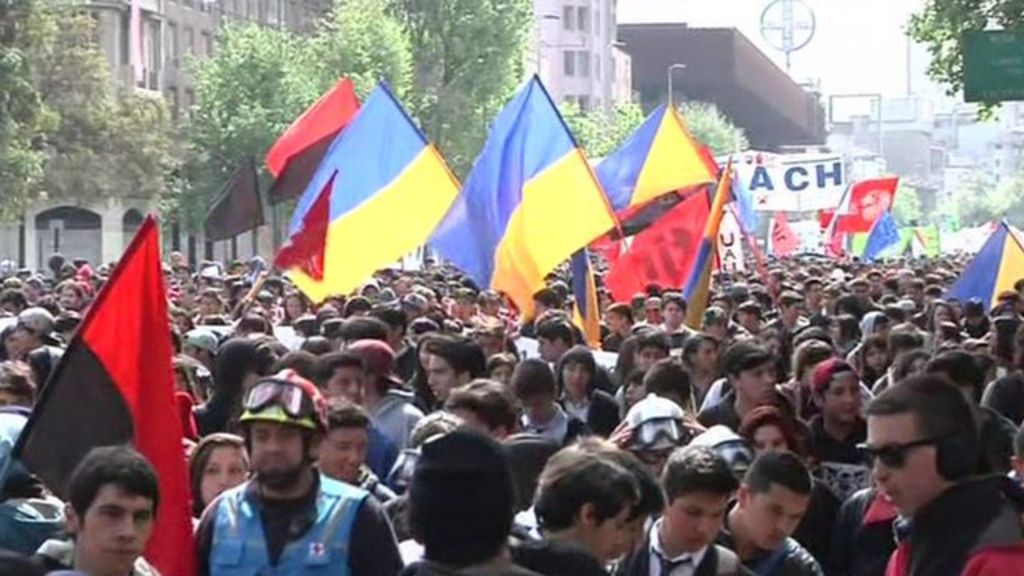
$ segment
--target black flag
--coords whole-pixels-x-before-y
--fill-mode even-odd
[[[233,173],[212,204],[206,218],[205,227],[207,239],[213,241],[229,239],[247,231],[252,230],[264,224],[264,219],[258,179],[254,159],[249,158]]]

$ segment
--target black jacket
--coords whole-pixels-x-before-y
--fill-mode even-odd
[[[752,572],[741,564],[735,554],[723,546],[711,545],[695,571],[694,576],[754,576]],[[650,529],[641,546],[621,561],[614,572],[614,576],[650,576]],[[732,565],[736,566],[735,570],[730,569]]]
[[[546,576],[608,576],[604,566],[581,546],[567,543],[546,540],[521,542],[511,547],[511,554],[514,564]]]
[[[784,549],[777,561],[772,552],[765,552],[754,557],[745,559],[741,559],[746,567],[762,576],[824,576],[824,573],[813,556],[792,538],[788,538],[783,545]],[[735,551],[735,542],[730,532],[724,531],[719,535],[718,544]],[[768,572],[762,573],[762,565],[770,564],[775,567]]]
[[[896,547],[892,529],[895,512],[891,507],[880,503],[869,517],[868,513],[879,494],[876,489],[868,488],[856,493],[843,503],[839,511],[832,534],[831,549],[826,563],[829,576],[884,576],[889,559]],[[882,505],[889,510],[877,507]]]
[[[618,404],[612,396],[603,390],[594,390],[590,397],[590,404],[587,414],[587,419],[585,423],[590,433],[606,438],[613,432],[620,422]],[[567,409],[567,403],[564,399],[561,403],[563,409]]]

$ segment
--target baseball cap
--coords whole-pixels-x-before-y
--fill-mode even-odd
[[[429,301],[421,294],[415,292],[406,295],[401,302],[401,306],[406,309],[416,312],[425,312],[429,307]]]
[[[705,326],[722,324],[726,319],[726,315],[725,310],[720,307],[712,306],[705,310],[703,318],[703,323]]]
[[[843,359],[837,358],[831,358],[820,363],[816,366],[812,374],[811,384],[814,392],[819,394],[823,393],[832,381],[834,377],[840,374],[848,372],[853,373],[853,367]]]
[[[395,364],[395,355],[391,347],[385,342],[379,340],[361,339],[347,345],[346,350],[360,357],[364,362],[368,372],[389,381],[394,384],[401,385],[402,381],[394,374]]]
[[[39,336],[45,336],[52,332],[55,320],[53,315],[49,311],[44,308],[38,307],[31,307],[22,311],[18,316],[17,326],[25,328]]]
[[[186,333],[185,338],[185,345],[195,347],[208,352],[211,354],[216,354],[218,346],[218,341],[216,335],[207,330],[201,329],[193,329]]]

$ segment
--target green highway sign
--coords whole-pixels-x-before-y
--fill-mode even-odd
[[[964,99],[968,102],[997,102],[1013,100],[1024,100],[1024,31],[991,30],[992,31],[967,31],[963,37],[964,81]]]

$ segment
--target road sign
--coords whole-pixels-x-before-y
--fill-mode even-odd
[[[964,73],[964,97],[966,102],[998,102],[1012,100],[1024,100],[1024,32],[991,30],[993,31],[970,31],[965,33],[963,39]]]

